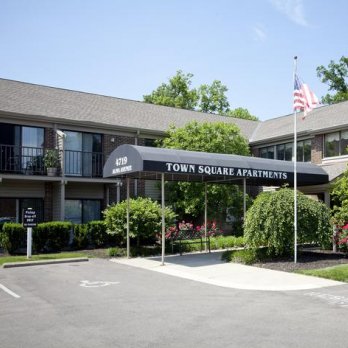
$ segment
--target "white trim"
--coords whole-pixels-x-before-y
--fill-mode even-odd
[[[348,155],[339,155],[341,156],[324,157],[322,159],[322,164],[332,164],[340,162],[348,162]]]

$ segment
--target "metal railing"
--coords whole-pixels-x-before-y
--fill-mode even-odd
[[[6,145],[0,144],[0,173],[7,173],[29,175],[46,175],[46,168],[44,164],[44,156],[46,152],[46,149],[33,147],[24,147],[12,145]],[[65,150],[64,153],[64,175],[69,176],[94,177],[102,177],[104,161],[104,153],[79,151]],[[62,157],[61,150],[59,154],[60,160]],[[59,170],[57,175],[61,175],[61,170]]]
[[[0,144],[0,172],[5,173],[23,174],[44,175],[45,170],[43,160],[44,152],[44,148],[27,147],[23,147],[11,145],[4,145]]]
[[[64,163],[64,171],[66,176],[71,176],[94,177],[102,177],[104,161],[104,157],[103,153],[95,152],[76,151],[70,150],[65,150]]]

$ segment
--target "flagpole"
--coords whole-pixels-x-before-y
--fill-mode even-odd
[[[297,110],[295,107],[294,114],[294,144],[293,155],[294,175],[294,263],[297,263]],[[293,75],[294,87],[295,85],[295,80],[297,72],[297,56],[295,56],[294,59],[294,71]]]

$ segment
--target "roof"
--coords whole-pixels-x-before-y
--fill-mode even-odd
[[[330,182],[337,178],[344,173],[347,169],[347,162],[338,162],[334,163],[325,163],[321,164],[321,167],[326,171],[329,176],[329,180]]]
[[[0,79],[0,112],[18,114],[24,117],[36,117],[49,120],[56,119],[59,123],[81,122],[85,125],[94,126],[101,125],[119,129],[121,128],[144,131],[149,133],[164,132],[173,124],[178,127],[182,127],[187,123],[195,120],[199,122],[223,122],[235,124],[240,128],[242,134],[249,139],[257,126],[260,122],[209,114],[205,113],[149,104],[142,102],[129,100],[58,88],[39,85],[4,79]]]
[[[292,162],[235,155],[200,152],[171,149],[138,146],[125,144],[120,146],[111,153],[104,166],[103,178],[118,177],[128,177],[151,180],[158,180],[163,172],[166,180],[179,181],[195,181],[220,183],[233,182],[240,183],[244,177],[249,185],[274,185],[293,184],[294,170]],[[322,184],[328,183],[328,175],[323,169],[316,165],[308,163],[297,163],[297,180],[299,186]]]
[[[312,111],[303,119],[303,112],[297,114],[297,132],[299,136],[306,134],[317,134],[344,127],[348,127],[348,101],[328,106],[324,106],[317,108]],[[250,139],[251,146],[259,142],[265,142],[270,143],[270,141],[280,138],[293,137],[294,129],[294,114],[276,118],[265,121],[261,123]]]

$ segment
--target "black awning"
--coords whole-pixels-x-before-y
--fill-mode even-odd
[[[231,182],[237,182],[246,179],[249,185],[281,186],[286,183],[293,186],[294,176],[293,162],[243,156],[179,150],[129,145],[125,144],[120,146],[111,153],[104,167],[103,174],[104,178],[116,177],[121,178],[129,177],[143,179],[156,180],[160,179],[161,173],[165,173],[165,180],[172,181],[191,181],[224,183]],[[328,183],[328,175],[323,169],[314,164],[297,162],[297,181],[299,186],[323,184]]]

